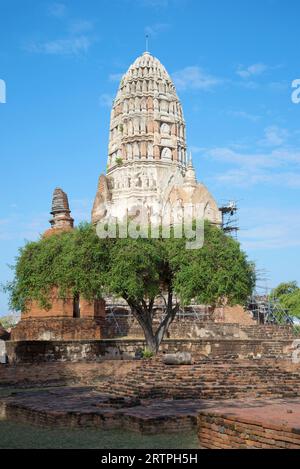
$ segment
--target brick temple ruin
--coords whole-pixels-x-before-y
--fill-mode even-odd
[[[45,311],[35,301],[29,304],[6,344],[9,365],[0,365],[0,386],[25,387],[23,391],[0,402],[0,411],[8,418],[40,425],[95,426],[102,428],[116,428],[147,433],[189,431],[197,431],[201,448],[300,448],[300,342],[291,326],[258,324],[250,313],[240,306],[222,308],[212,312],[208,306],[194,304],[181,310],[171,325],[157,356],[151,359],[140,359],[145,345],[142,331],[125,302],[112,298],[90,302],[76,296],[61,300],[53,288],[51,309]],[[121,219],[129,214],[133,219],[144,207],[153,224],[165,217],[173,222],[181,216],[184,202],[202,208],[202,214],[193,211],[192,216],[201,216],[222,228],[222,212],[205,186],[197,181],[191,158],[187,154],[183,111],[172,80],[159,60],[146,52],[136,60],[122,79],[111,113],[107,174],[100,177],[92,213],[92,222],[96,224],[114,217]],[[58,187],[53,194],[51,226],[42,236],[48,237],[73,228],[74,224],[66,194]],[[164,354],[184,351],[192,354],[192,365],[169,365],[164,362]],[[44,391],[24,392],[26,388],[43,387]],[[157,316],[163,313],[163,305],[157,302]]]
[[[33,357],[41,359],[41,355],[37,351],[45,341],[48,347],[57,347],[59,342],[63,343],[76,341],[76,357],[78,357],[78,349],[82,349],[82,358],[94,360],[103,348],[104,341],[124,338],[123,343],[124,350],[115,350],[114,354],[120,354],[124,352],[125,356],[134,356],[135,351],[141,348],[143,340],[143,331],[131,312],[126,302],[119,299],[111,298],[90,302],[80,297],[59,298],[57,289],[53,288],[50,300],[51,307],[43,310],[37,301],[31,301],[21,315],[21,321],[11,330],[11,340],[9,356],[11,361],[27,361],[28,357],[22,349],[23,345],[29,354],[31,344]],[[238,330],[234,332],[239,337],[243,337],[243,327],[247,326],[256,328],[255,323],[250,313],[240,306],[218,308],[212,312],[209,306],[195,304],[181,309],[171,325],[167,336],[168,340],[187,339],[195,339],[209,337],[221,337],[224,332],[219,331],[230,331],[230,323],[236,323]],[[58,233],[72,230],[74,226],[74,221],[72,217],[67,196],[60,188],[56,188],[53,195],[51,213],[52,217],[50,221],[51,227],[42,235],[45,237],[54,236]],[[161,316],[164,312],[164,303],[161,299],[156,306],[156,317],[154,323],[159,321]],[[86,352],[91,346],[91,341],[94,341],[93,347],[94,351],[91,356]],[[68,344],[69,359],[73,360],[71,348]],[[50,351],[46,352],[44,360],[50,359]],[[129,346],[130,341],[138,341],[138,344]],[[13,353],[13,346],[18,351]],[[62,352],[64,359],[67,356]],[[203,323],[206,329],[203,331]],[[130,340],[127,344],[125,339]]]
[[[173,224],[180,220],[186,203],[191,209],[190,214],[192,218],[203,218],[220,227],[222,223],[222,213],[213,197],[204,185],[197,181],[191,158],[187,154],[186,133],[182,107],[174,85],[164,66],[147,51],[131,65],[121,81],[111,112],[107,167],[107,175],[100,175],[91,217],[93,224],[108,222],[112,217],[122,223],[125,217],[138,218],[141,212],[146,210],[146,216],[154,226],[163,220]],[[132,316],[126,303],[116,299],[107,299],[90,303],[81,298],[68,298],[64,301],[58,297],[57,290],[53,288],[50,309],[44,310],[35,302],[28,304],[17,327],[12,332],[12,342],[30,341],[89,340],[111,339],[120,337],[143,338],[142,331]],[[173,338],[181,338],[185,329],[184,337],[197,336],[194,319],[217,322],[237,322],[241,324],[255,324],[250,315],[242,307],[226,308],[215,311],[213,317],[207,306],[192,305],[177,316],[183,320],[174,322],[168,335]],[[51,228],[46,231],[43,236],[48,237],[64,231],[72,230],[74,226],[67,195],[62,189],[56,188],[53,195],[50,224]],[[163,314],[163,303],[157,303],[157,314]]]

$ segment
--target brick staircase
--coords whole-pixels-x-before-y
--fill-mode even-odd
[[[300,369],[291,371],[284,369],[278,364],[254,362],[239,362],[235,360],[226,363],[217,360],[198,363],[187,366],[175,366],[165,365],[157,360],[151,360],[142,363],[133,371],[117,381],[109,379],[97,384],[97,390],[118,397],[127,397],[145,399],[224,399],[269,397],[273,398],[294,397],[300,396]]]

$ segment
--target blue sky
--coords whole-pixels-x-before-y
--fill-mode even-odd
[[[220,203],[232,199],[239,201],[239,239],[250,258],[256,261],[259,269],[265,269],[269,288],[284,280],[300,280],[299,268],[300,196],[300,106],[291,101],[291,82],[300,77],[299,38],[300,2],[296,0],[79,0],[56,2],[37,0],[0,0],[0,78],[6,82],[8,102],[0,105],[0,150],[1,172],[0,223],[0,283],[10,279],[11,272],[7,265],[13,263],[18,249],[26,239],[36,239],[48,226],[52,190],[59,185],[68,193],[73,215],[77,223],[89,217],[99,174],[105,170],[107,150],[110,104],[116,92],[121,75],[145,48],[145,33],[150,34],[150,52],[160,59],[174,79],[185,114],[188,144],[193,152],[198,179],[205,183]],[[0,295],[0,315],[8,312],[6,296]]]

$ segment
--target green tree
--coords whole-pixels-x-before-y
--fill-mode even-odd
[[[271,291],[271,297],[278,298],[284,295],[289,295],[294,293],[299,289],[296,281],[293,281],[289,282],[284,282],[279,284],[276,288]]]
[[[90,223],[86,223],[71,231],[64,232],[41,239],[35,242],[30,242],[20,249],[14,268],[14,280],[6,285],[5,289],[9,292],[11,308],[18,311],[26,310],[27,301],[36,300],[42,308],[50,308],[50,295],[53,287],[57,287],[59,296],[63,298],[70,294],[74,296],[80,294],[89,300],[101,298],[103,294],[103,287],[105,283],[105,273],[107,269],[108,252],[106,240],[100,241]]]
[[[204,245],[201,249],[186,249],[186,238],[178,239],[174,238],[153,240],[143,239],[133,240],[129,238],[116,240],[110,252],[109,273],[107,284],[112,292],[126,300],[143,329],[148,349],[156,353],[165,334],[181,306],[188,305],[193,299],[202,304],[210,304],[215,307],[224,303],[232,305],[239,303],[243,304],[251,293],[255,282],[253,265],[247,261],[246,255],[242,252],[238,243],[230,237],[225,236],[221,230],[207,223],[205,224]],[[158,296],[163,297],[165,302],[165,315],[157,329],[153,331],[154,302]]]
[[[42,307],[49,307],[49,295],[53,286],[58,287],[59,295],[63,298],[71,291],[73,295],[78,294],[90,300],[101,297],[108,292],[125,299],[143,330],[148,349],[152,352],[156,353],[165,334],[181,306],[187,305],[194,299],[203,304],[210,304],[214,307],[224,303],[232,305],[245,302],[254,285],[254,269],[237,242],[209,223],[205,223],[204,246],[200,249],[186,249],[186,240],[173,238],[167,239],[127,238],[99,239],[93,227],[86,224],[70,232],[59,234],[27,245],[21,249],[15,268],[15,280],[8,287],[10,292],[11,304],[16,309],[25,308],[28,301],[33,299],[39,301]],[[155,300],[159,297],[163,298],[165,305],[164,316],[155,331],[153,326]]]
[[[288,310],[291,316],[300,317],[300,289],[298,286],[296,281],[290,281],[292,282],[281,283],[274,289],[271,292],[270,297],[278,299],[282,307]]]

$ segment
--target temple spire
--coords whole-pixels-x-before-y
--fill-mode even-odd
[[[188,163],[187,170],[185,176],[184,183],[185,185],[189,185],[194,186],[197,182],[195,170],[193,166],[192,156],[192,152],[190,150]]]
[[[52,228],[73,228],[74,223],[74,219],[70,215],[71,212],[69,206],[68,197],[66,193],[62,189],[57,187],[54,191],[52,201],[51,214],[53,217],[50,222]]]

